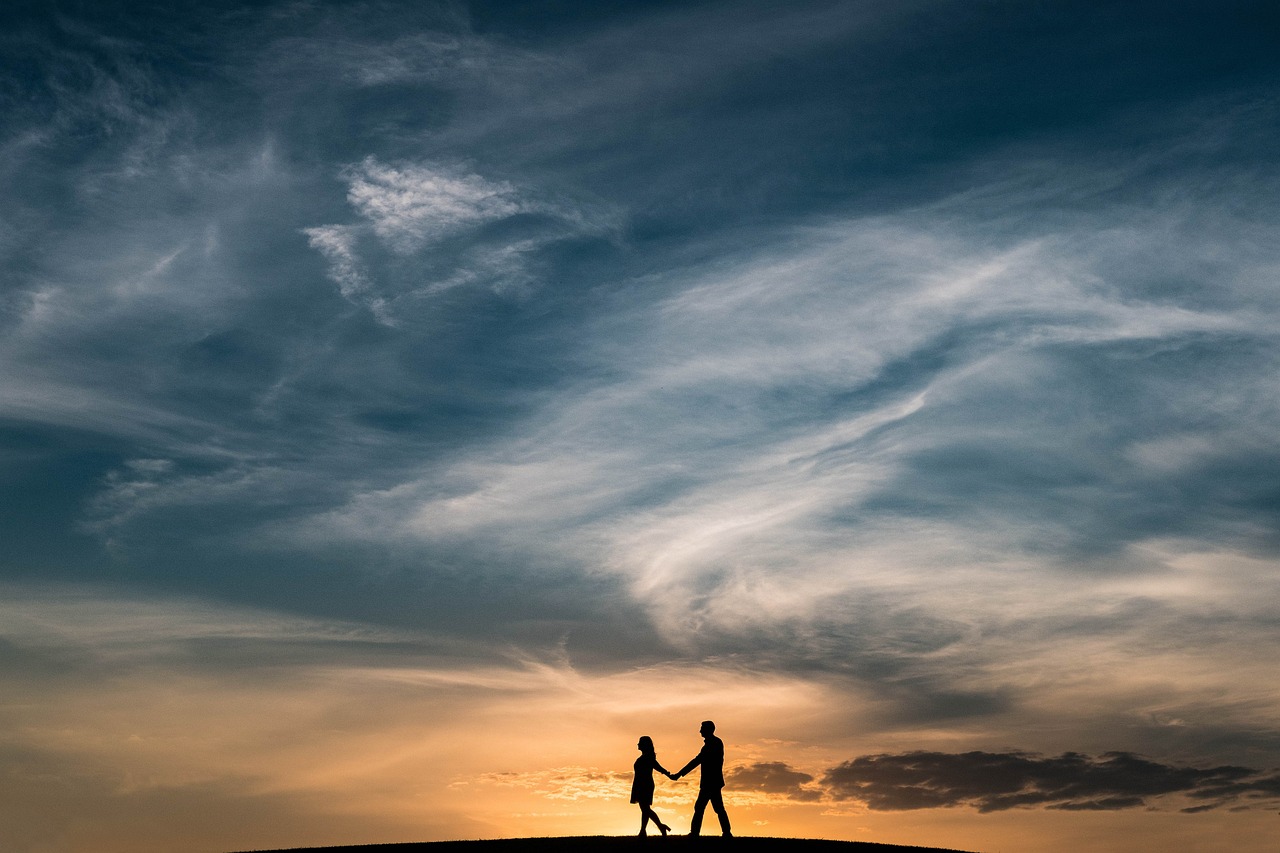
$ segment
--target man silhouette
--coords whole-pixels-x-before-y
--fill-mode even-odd
[[[701,723],[700,732],[705,741],[700,753],[670,778],[679,779],[695,767],[701,765],[699,791],[690,828],[690,836],[699,836],[706,805],[710,803],[718,817],[723,836],[732,837],[730,822],[722,800],[722,789],[725,784],[723,773],[724,747],[722,740],[714,735],[715,723],[708,720]]]

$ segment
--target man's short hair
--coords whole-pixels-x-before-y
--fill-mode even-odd
[[[701,727],[713,732],[715,731],[715,722],[708,720],[702,722]]]

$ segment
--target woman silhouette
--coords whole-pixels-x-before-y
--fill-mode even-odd
[[[650,819],[655,823],[663,836],[667,835],[670,827],[662,823],[652,808],[652,803],[655,785],[652,773],[654,768],[670,778],[671,774],[657,762],[654,744],[649,736],[640,736],[636,747],[642,752],[633,764],[634,774],[630,802],[638,804],[641,811],[641,822],[639,836],[647,836],[646,828]]]

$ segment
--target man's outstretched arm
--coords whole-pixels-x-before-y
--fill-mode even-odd
[[[703,757],[702,751],[675,774],[674,778],[678,778],[684,776],[691,770],[701,764]]]

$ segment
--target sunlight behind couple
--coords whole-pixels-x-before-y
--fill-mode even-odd
[[[724,756],[724,743],[715,734],[714,721],[702,721],[699,731],[705,742],[700,752],[679,770],[673,773],[664,768],[657,760],[655,747],[650,736],[642,736],[636,744],[641,753],[634,763],[634,776],[631,792],[631,802],[638,805],[641,813],[640,836],[647,836],[647,824],[651,819],[664,837],[669,833],[670,827],[662,822],[652,808],[655,785],[652,774],[655,769],[675,782],[696,768],[700,768],[699,787],[690,828],[690,836],[699,836],[706,806],[711,805],[718,818],[723,836],[732,836],[730,821],[722,799],[722,790],[725,785],[723,770]]]

